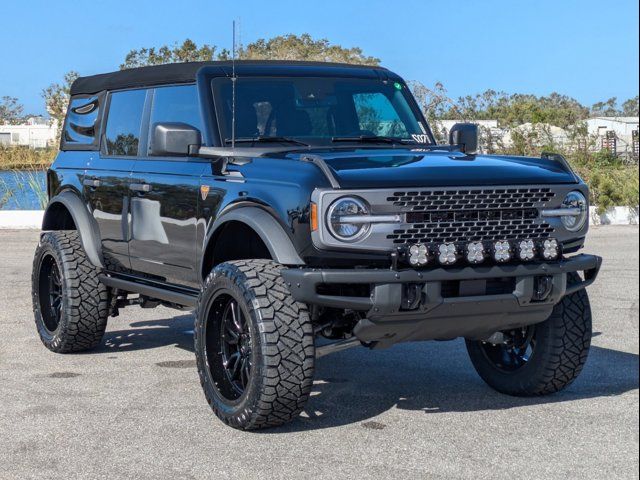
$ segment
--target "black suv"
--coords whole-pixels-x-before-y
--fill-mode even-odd
[[[384,68],[301,62],[211,62],[156,66],[80,78],[73,84],[59,155],[47,175],[49,202],[33,267],[33,302],[37,329],[44,345],[54,352],[77,352],[99,345],[108,319],[125,306],[195,308],[195,351],[203,391],[215,414],[233,428],[250,429],[282,424],[299,415],[311,391],[315,358],[358,344],[375,350],[400,342],[465,338],[470,357],[480,376],[496,390],[512,395],[542,395],[558,391],[576,379],[586,360],[592,332],[590,305],[584,288],[595,280],[602,259],[576,252],[582,248],[588,226],[588,189],[560,155],[546,154],[539,159],[478,154],[477,126],[459,123],[451,129],[449,145],[439,145],[401,77]]]

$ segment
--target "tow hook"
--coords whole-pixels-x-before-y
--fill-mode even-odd
[[[407,284],[404,284],[402,290],[402,298],[401,305],[403,310],[414,310],[418,308],[422,300],[422,296],[423,284],[415,283],[411,283]]]

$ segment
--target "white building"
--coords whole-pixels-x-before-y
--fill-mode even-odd
[[[614,131],[616,135],[619,139],[631,141],[634,129],[636,132],[639,128],[639,117],[596,117],[588,119],[586,122],[588,127],[589,134],[605,137],[607,131]]]
[[[637,158],[638,154],[638,141],[639,117],[594,117],[586,121],[588,129],[590,135],[599,139],[599,147],[607,149],[620,155],[630,155]]]
[[[0,124],[0,146],[27,146],[31,148],[43,148],[51,146],[55,143],[57,136],[57,127],[56,122],[47,120],[40,117],[30,117],[25,124],[15,125],[4,125]]]

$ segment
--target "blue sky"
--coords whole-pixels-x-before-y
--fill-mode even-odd
[[[587,104],[614,96],[624,99],[638,95],[638,0],[529,0],[388,1],[306,0],[231,1],[201,0],[164,1],[138,0],[93,0],[81,2],[68,0],[3,1],[0,35],[3,59],[0,64],[0,94],[18,97],[28,112],[41,113],[45,110],[39,92],[50,83],[60,80],[65,72],[73,69],[85,75],[115,70],[130,49],[177,42],[189,37],[197,42],[231,47],[231,20],[239,19],[242,42],[288,33],[308,33],[345,46],[361,46],[367,54],[381,58],[384,65],[399,73],[407,80],[419,80],[428,85],[441,80],[453,97],[491,89],[547,95],[553,91],[570,95]]]

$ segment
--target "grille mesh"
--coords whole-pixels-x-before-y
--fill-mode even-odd
[[[549,188],[514,188],[512,189],[483,189],[447,190],[394,192],[393,196],[388,197],[387,201],[393,203],[394,206],[401,207],[403,211],[463,210],[486,210],[506,208],[513,209],[531,208],[549,202],[555,195]]]
[[[492,189],[448,189],[428,191],[398,191],[386,200],[407,213],[407,228],[396,229],[386,237],[396,244],[427,242],[493,241],[504,239],[547,238],[555,231],[552,227],[538,218],[538,209],[546,204],[556,196],[549,188],[496,188]]]

